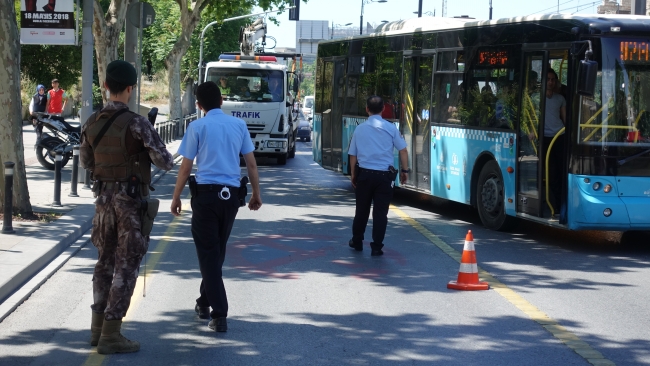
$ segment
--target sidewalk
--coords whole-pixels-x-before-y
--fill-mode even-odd
[[[91,190],[83,188],[83,183],[79,183],[77,189],[78,197],[70,197],[72,160],[62,169],[61,200],[62,207],[52,207],[54,192],[54,172],[43,168],[36,159],[34,148],[36,137],[31,124],[23,127],[28,185],[31,204],[35,212],[63,214],[59,218],[49,223],[12,221],[14,234],[0,234],[0,322],[27,298],[54,272],[71,256],[89,240],[89,230],[92,226],[92,219],[94,215],[94,200]],[[168,150],[175,156],[181,140],[179,139],[167,144]],[[66,250],[68,256],[61,262],[50,268],[49,264]],[[154,166],[153,175],[154,183],[164,172]]]

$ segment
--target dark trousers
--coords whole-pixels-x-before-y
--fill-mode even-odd
[[[378,246],[383,245],[387,224],[387,216],[390,204],[393,194],[393,182],[388,172],[383,173],[379,173],[360,168],[356,181],[356,209],[352,229],[353,235],[352,239],[354,243],[361,243],[364,239],[365,230],[368,222],[371,206],[373,206],[373,226],[372,235],[373,243]]]
[[[196,300],[198,305],[204,307],[208,306],[212,307],[211,318],[226,317],[228,312],[228,305],[226,293],[222,277],[222,269],[226,252],[226,244],[231,232],[239,207],[239,201],[236,193],[231,188],[231,196],[229,200],[221,200],[218,196],[218,192],[201,192],[191,199],[192,213],[191,229],[196,248],[202,279],[200,287],[200,297]]]
[[[560,213],[562,192],[563,160],[565,155],[564,150],[564,135],[559,136],[550,152],[548,168],[549,184],[549,200],[553,206],[556,213]],[[549,152],[548,148],[553,138],[544,136],[544,160]],[[545,195],[545,185],[543,188],[543,195]],[[542,163],[545,167],[546,161],[545,159]]]

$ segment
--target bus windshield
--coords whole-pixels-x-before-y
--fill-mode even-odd
[[[650,148],[650,39],[634,38],[603,38],[601,42],[602,48],[601,69],[598,73],[594,97],[581,97],[580,110],[580,123],[578,137],[578,144],[638,147]]]
[[[239,101],[262,102],[281,102],[284,98],[284,83],[282,71],[276,70],[263,70],[241,69],[226,68],[222,69],[216,68],[210,68],[207,73],[206,81],[214,81],[220,88],[224,100]]]

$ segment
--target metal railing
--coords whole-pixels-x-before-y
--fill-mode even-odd
[[[195,113],[183,117],[171,120],[159,122],[155,123],[155,128],[158,133],[165,144],[172,142],[178,138],[182,138],[184,135],[190,122],[197,119],[197,114]]]

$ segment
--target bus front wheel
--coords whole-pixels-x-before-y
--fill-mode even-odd
[[[477,185],[477,205],[480,218],[484,226],[493,230],[508,230],[514,219],[506,215],[505,208],[505,189],[501,172],[496,161],[492,160],[484,165],[479,175]]]

